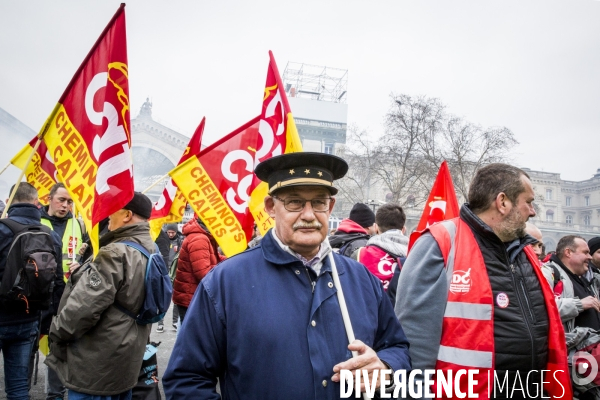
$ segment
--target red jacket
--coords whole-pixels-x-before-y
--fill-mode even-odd
[[[212,235],[203,229],[195,219],[191,219],[182,229],[182,233],[186,236],[182,244],[177,267],[177,271],[173,286],[173,302],[177,305],[188,307],[199,283],[206,275],[220,260],[217,250],[217,245]]]

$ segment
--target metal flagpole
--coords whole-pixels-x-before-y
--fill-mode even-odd
[[[337,296],[341,311],[343,320],[349,343],[354,342],[355,338],[344,296],[338,274],[336,266],[333,255],[333,252],[329,253],[330,264],[331,262],[332,275],[337,292]],[[371,400],[367,393],[363,392],[361,397],[365,400]],[[353,357],[354,358],[358,356],[357,351],[352,351]]]

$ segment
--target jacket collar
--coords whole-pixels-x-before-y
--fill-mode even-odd
[[[40,211],[36,205],[28,203],[16,203],[11,205],[7,213],[8,217],[14,218],[15,217],[32,219],[40,221],[41,217]]]
[[[139,223],[131,224],[123,226],[113,231],[110,231],[100,237],[100,247],[104,246],[110,243],[119,241],[124,239],[128,239],[134,236],[145,233],[149,235],[149,222],[141,222]]]
[[[476,234],[484,238],[485,240],[498,246],[502,246],[510,256],[512,262],[517,254],[521,252],[526,245],[536,243],[535,239],[529,235],[516,239],[512,242],[508,243],[503,243],[493,230],[471,211],[467,202],[460,208],[460,218],[470,226]]]
[[[49,210],[49,206],[44,206],[40,208],[41,218],[42,216],[42,218],[61,223],[68,221],[68,220],[73,218],[72,212],[68,211],[67,213],[64,217],[52,216],[50,216],[48,212]]]

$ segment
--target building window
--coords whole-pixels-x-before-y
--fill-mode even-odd
[[[327,154],[333,154],[334,143],[325,143],[323,152]]]
[[[567,197],[566,198],[566,206],[571,206],[571,197],[569,196]]]
[[[552,189],[546,189],[546,200],[552,200]]]
[[[589,206],[590,204],[590,196],[585,196],[584,200],[585,206]]]
[[[546,213],[546,221],[549,222],[553,222],[554,220],[554,211],[552,210],[547,210]]]
[[[591,224],[591,215],[585,215],[584,218],[584,225],[586,226],[590,226]]]
[[[415,196],[413,195],[409,195],[407,198],[407,206],[412,208],[413,207],[415,206]]]
[[[571,215],[567,215],[566,218],[566,224],[568,225],[572,225],[573,223],[573,216]]]

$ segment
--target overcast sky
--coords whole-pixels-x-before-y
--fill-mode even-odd
[[[590,178],[600,166],[600,0],[489,0],[295,1],[164,1],[132,0],[126,6],[131,110],[134,118],[148,95],[152,99],[154,119],[189,136],[206,115],[205,144],[217,139],[259,114],[268,63],[268,49],[273,51],[282,74],[288,61],[348,69],[348,121],[377,135],[382,133],[390,92],[437,97],[448,106],[449,111],[484,126],[505,126],[512,130],[519,142],[512,159],[521,167],[560,173],[563,179],[582,180]],[[46,119],[79,65],[118,7],[120,1],[16,1],[0,0],[0,106],[37,132]]]

